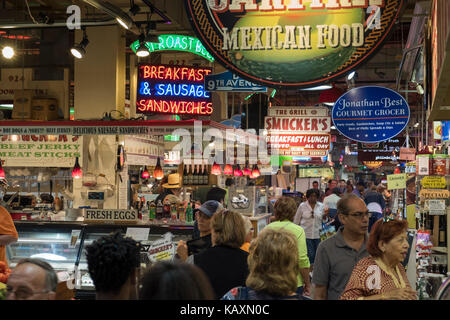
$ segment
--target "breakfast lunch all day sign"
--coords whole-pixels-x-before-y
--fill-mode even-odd
[[[310,87],[341,78],[369,59],[385,40],[404,6],[405,0],[185,0],[186,9],[193,28],[207,50],[213,55],[215,59],[229,70],[250,81],[270,87]]]

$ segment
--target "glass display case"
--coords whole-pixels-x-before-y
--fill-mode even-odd
[[[172,245],[173,253],[176,249],[176,245],[179,240],[189,241],[192,236],[192,227],[141,225],[97,225],[73,222],[38,222],[16,221],[15,223],[20,239],[15,243],[7,246],[7,258],[12,269],[22,258],[39,258],[48,262],[58,272],[67,272],[68,277],[73,276],[78,269],[77,281],[73,281],[75,289],[75,297],[81,299],[95,299],[95,288],[89,275],[85,253],[85,248],[98,238],[118,231],[125,235],[128,227],[137,228],[150,228],[147,240],[140,241],[142,245],[141,260],[141,271],[145,269],[151,261],[149,253],[153,244],[161,242],[161,239],[167,239]],[[77,238],[73,237],[78,234]],[[168,257],[172,255],[164,255]]]

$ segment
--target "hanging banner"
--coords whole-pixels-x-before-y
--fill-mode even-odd
[[[67,135],[4,135],[0,137],[0,158],[4,161],[4,165],[10,167],[73,167],[76,157],[81,158],[78,160],[82,161],[82,137]]]
[[[425,176],[427,177],[423,177],[423,178],[420,182],[423,188],[428,189],[442,189],[446,188],[447,185],[445,177],[440,176]]]
[[[399,154],[401,147],[405,142],[405,137],[397,137],[381,142],[372,144],[362,143],[358,143],[358,153],[357,157],[359,162],[368,161],[387,161],[385,162],[395,161],[399,159]]]
[[[365,86],[352,89],[344,94],[336,101],[332,111],[332,119],[335,126],[338,131],[348,138],[363,143],[373,143],[385,141],[398,135],[408,124],[410,116],[410,110],[407,102],[400,94],[388,88],[373,86]]]
[[[312,116],[308,117],[299,117],[265,117],[265,129],[269,131],[269,132],[273,131],[280,132],[278,131],[288,132],[295,133],[293,132],[312,133],[326,133],[330,132],[331,122],[330,117],[325,116],[325,117]]]
[[[304,1],[272,1],[200,0],[185,0],[187,14],[194,30],[208,51],[227,69],[250,81],[271,87],[309,87],[343,77],[369,59],[381,45],[391,30],[404,5],[405,0],[327,1],[318,0]]]
[[[425,210],[429,211],[430,216],[431,215],[445,215],[446,213],[446,206],[445,204],[446,200],[444,199],[428,199],[430,200],[425,200],[424,207]]]

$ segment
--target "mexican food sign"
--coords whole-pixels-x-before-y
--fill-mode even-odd
[[[404,4],[405,0],[185,0],[187,12],[193,27],[208,51],[229,70],[250,81],[271,87],[311,87],[346,75],[368,59],[380,46],[392,28]]]

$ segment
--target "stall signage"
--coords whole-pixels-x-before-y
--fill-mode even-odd
[[[267,92],[267,87],[261,86],[241,78],[229,71],[227,71],[217,74],[205,76],[205,86],[208,91],[219,91],[258,92]]]
[[[407,175],[403,173],[399,174],[387,175],[387,186],[388,190],[401,189],[405,189],[406,187]]]
[[[330,134],[278,134],[274,133],[266,136],[266,140],[269,148],[274,148],[280,150],[302,151],[307,150],[323,150],[328,151],[330,148]]]
[[[92,222],[115,223],[122,223],[120,222],[136,223],[138,220],[138,214],[137,210],[131,210],[109,209],[86,209],[84,217],[84,222]]]
[[[168,34],[166,35],[159,35],[158,37],[159,43],[146,42],[145,45],[150,53],[158,51],[162,51],[171,50],[189,52],[200,56],[212,62],[215,60],[206,49],[200,41],[200,40],[194,37],[183,35]],[[139,40],[137,40],[129,46],[136,53],[140,46]]]
[[[253,82],[272,87],[309,87],[343,77],[369,59],[381,45],[391,30],[404,5],[405,0],[315,0],[305,1],[299,0],[285,1],[265,0],[259,1],[245,0],[185,0],[186,10],[192,26],[209,52],[227,69]]]
[[[401,147],[400,150],[399,159],[408,161],[410,160],[414,161],[416,158],[416,149],[414,148],[405,148]]]
[[[269,107],[267,113],[268,116],[301,116],[306,117],[310,116],[315,117],[315,116],[328,117],[329,115],[329,109],[321,107],[303,107],[281,106],[277,106],[275,107]]]
[[[429,189],[423,189],[419,191],[419,197],[422,199],[446,199],[450,197],[450,193],[449,190]]]
[[[265,117],[265,129],[269,131],[273,131],[280,132],[278,131],[288,132],[295,133],[293,132],[310,133],[316,132],[319,133],[326,133],[330,132],[331,122],[330,117],[326,116],[311,116],[275,117]]]
[[[429,200],[425,200],[424,209],[429,211],[430,216],[431,215],[445,215],[446,213],[446,200],[444,199],[427,199]]]
[[[420,182],[423,188],[430,189],[441,189],[445,188],[447,184],[446,181],[445,177],[431,176],[426,176]]]
[[[388,88],[373,86],[365,86],[352,89],[344,94],[336,101],[332,111],[332,120],[338,131],[348,138],[358,142],[369,143],[374,143],[384,141],[397,136],[408,125],[410,114],[410,109],[405,99],[398,93]]]
[[[82,158],[82,137],[66,135],[4,135],[0,137],[0,158],[5,161],[5,165],[11,167],[72,167],[76,157]]]
[[[399,159],[399,154],[401,147],[405,142],[405,137],[396,137],[382,142],[370,144],[364,143],[358,143],[358,153],[357,158],[359,162],[368,161],[395,161]]]
[[[193,67],[169,65],[160,65],[140,64],[138,67],[138,78],[136,108],[137,113],[153,114],[157,113],[187,115],[209,115],[213,113],[212,101],[210,92],[206,91],[204,84],[205,76],[212,72],[212,68],[206,67]]]
[[[50,126],[46,127],[42,126],[12,126],[0,126],[0,135],[57,135],[65,134],[66,135],[126,135],[132,134],[134,135],[154,133],[152,129],[165,132],[162,128],[154,128],[143,126],[108,126],[104,125],[90,126]],[[174,130],[172,129],[167,131],[170,132]]]
[[[156,262],[166,260],[172,260],[175,256],[175,250],[176,248],[173,242],[173,233],[167,232],[162,238],[151,243],[151,244],[147,249],[147,253],[148,257],[151,262]]]

